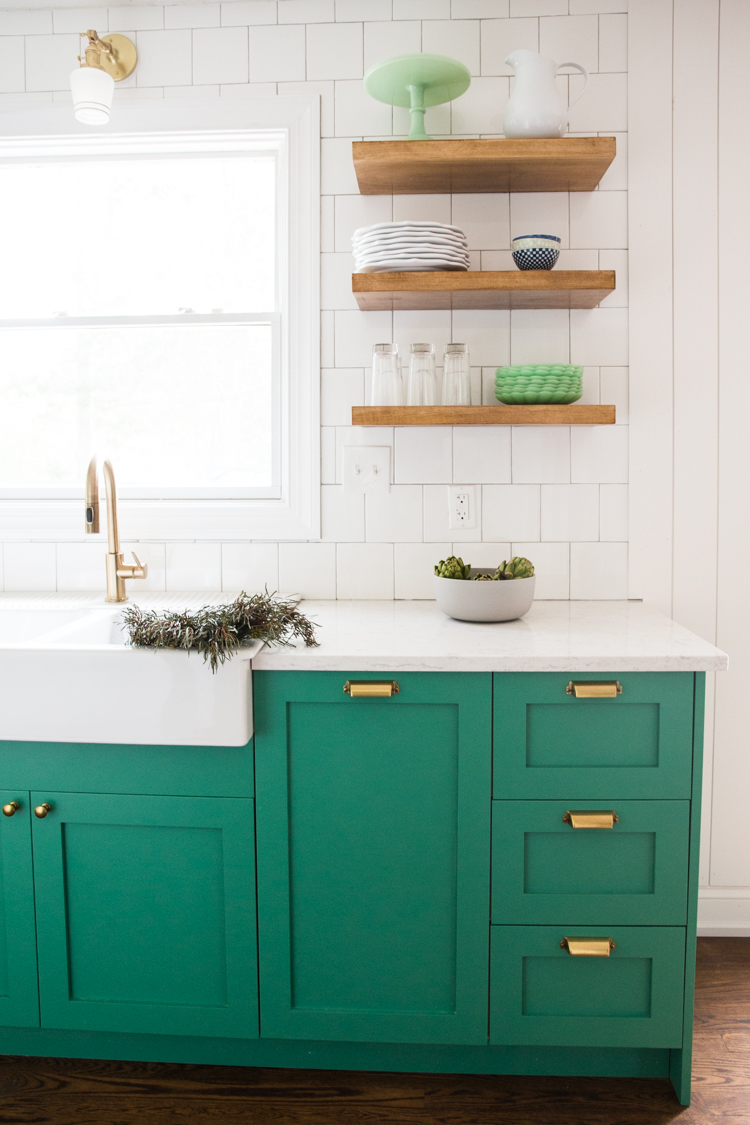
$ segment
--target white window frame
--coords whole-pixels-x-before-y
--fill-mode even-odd
[[[278,144],[280,199],[288,220],[279,224],[279,316],[280,498],[154,498],[120,490],[121,535],[130,540],[304,540],[320,538],[320,339],[319,253],[320,243],[319,96],[313,95],[284,96],[158,100],[114,105],[110,123],[101,129],[78,125],[69,106],[35,109],[16,107],[0,112],[0,162],[22,158],[45,138],[60,143],[60,155],[75,149],[77,141],[89,146],[93,138],[127,134],[224,133],[274,133]],[[67,540],[82,536],[83,478],[80,498],[32,496],[0,498],[0,540]],[[205,318],[188,314],[177,318],[156,318],[161,322],[199,323]]]

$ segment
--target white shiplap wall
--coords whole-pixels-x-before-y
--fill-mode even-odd
[[[736,248],[746,217],[750,161],[750,71],[745,60],[750,37],[750,4],[745,0],[630,0],[630,82],[631,428],[631,591],[730,653],[730,671],[708,677],[702,863],[699,932],[750,935],[750,830],[747,807],[750,784],[746,704],[750,665],[750,587],[743,577],[750,566],[750,445],[747,438],[750,394],[747,366],[748,285],[745,265]]]
[[[69,101],[68,76],[80,47],[76,33],[86,27],[130,33],[139,48],[139,69],[115,91],[115,105],[121,99],[315,92],[322,98],[322,543],[248,543],[158,542],[137,544],[138,555],[149,563],[151,588],[186,589],[270,585],[316,597],[431,598],[431,565],[454,549],[476,564],[494,564],[508,552],[527,554],[537,565],[540,598],[621,598],[627,594],[628,368],[627,255],[627,2],[621,0],[240,0],[234,3],[0,12],[0,101]],[[362,73],[380,58],[421,50],[451,55],[465,62],[473,75],[470,91],[453,104],[428,111],[427,128],[436,136],[498,136],[511,79],[503,61],[509,51],[521,46],[582,62],[592,72],[591,87],[572,112],[572,132],[617,136],[619,156],[595,193],[386,197],[359,197],[351,160],[351,139],[403,136],[408,127],[405,113],[373,101],[363,92]],[[511,268],[510,237],[537,229],[563,238],[560,268],[616,268],[618,290],[594,311],[359,313],[351,294],[350,233],[368,222],[428,217],[463,226],[469,237],[474,268]],[[619,425],[605,428],[517,428],[352,430],[350,406],[364,402],[372,343],[394,338],[406,353],[412,340],[469,342],[477,391],[490,402],[495,365],[503,362],[571,362],[585,365],[585,402],[615,402]],[[56,543],[4,543],[4,589],[101,589],[101,545],[77,539]],[[342,493],[339,450],[351,441],[393,446],[394,483],[390,495],[362,497]],[[456,543],[447,526],[447,483],[479,484],[481,525]],[[570,77],[571,93],[582,79]]]

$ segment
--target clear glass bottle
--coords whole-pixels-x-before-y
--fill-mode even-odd
[[[412,343],[410,350],[410,360],[407,390],[407,405],[412,406],[437,405],[437,385],[435,365],[435,350],[433,344],[425,343]]]
[[[457,343],[449,343],[445,345],[444,360],[444,368],[441,400],[443,405],[471,405],[471,378],[469,362],[469,350],[467,344]]]
[[[394,343],[373,344],[373,356],[372,381],[370,395],[370,406],[403,405],[403,384],[399,365],[398,346]]]

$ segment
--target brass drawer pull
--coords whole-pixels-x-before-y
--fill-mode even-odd
[[[566,690],[566,694],[579,698],[613,698],[622,693],[622,687],[619,681],[569,681]]]
[[[357,697],[364,698],[385,698],[401,692],[395,680],[387,681],[346,681],[343,690],[345,694],[349,694],[353,698]]]
[[[44,819],[52,810],[52,804],[45,802],[35,808],[34,811],[35,816],[40,819]]]
[[[563,822],[570,825],[575,829],[612,829],[615,823],[619,823],[619,818],[614,810],[567,810],[563,817]]]
[[[2,807],[3,814],[7,817],[12,817],[21,807],[19,801],[13,800]]]
[[[609,957],[611,951],[615,949],[615,943],[610,937],[580,937],[566,936],[560,943],[560,948],[565,949],[572,956]]]

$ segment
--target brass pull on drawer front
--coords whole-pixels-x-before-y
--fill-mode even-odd
[[[615,823],[619,823],[619,818],[614,810],[567,810],[562,819],[564,823],[568,824],[575,829],[612,829]]]
[[[566,694],[579,698],[614,698],[622,693],[622,687],[619,681],[569,681],[566,690]]]
[[[398,684],[393,680],[387,681],[346,681],[343,690],[345,694],[349,694],[353,698],[387,698],[400,692]]]
[[[572,956],[609,957],[611,951],[615,949],[615,943],[610,937],[583,937],[565,936],[560,943],[560,948],[566,950]]]

